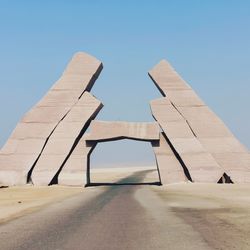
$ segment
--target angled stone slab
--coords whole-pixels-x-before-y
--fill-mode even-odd
[[[103,67],[101,62],[92,56],[82,52],[80,52],[75,54],[71,61],[68,65],[61,78],[56,82],[52,88],[54,90],[73,90],[71,89],[82,91],[83,89],[89,91],[90,91],[95,81],[99,75]]]
[[[58,177],[58,183],[59,185],[80,186],[85,186],[87,183],[86,175],[87,173],[86,172],[88,168],[88,155],[89,153],[92,149],[92,147],[87,147],[85,139],[85,134],[78,143],[63,168]]]
[[[169,99],[167,98],[160,98],[150,102],[150,106],[151,108],[152,114],[158,122],[164,123],[176,121],[183,121],[183,117],[182,116],[171,103]]]
[[[227,173],[231,170],[237,171],[238,170],[244,170],[249,171],[250,169],[250,154],[247,152],[240,152],[242,153],[237,152],[233,153],[231,152],[223,153],[214,153],[213,155],[216,159],[219,164],[226,170],[226,174]]]
[[[101,71],[102,67],[102,63],[93,57],[84,53],[80,52],[75,54],[62,76],[42,99],[28,112],[23,117],[12,134],[4,147],[3,153],[5,154],[3,162],[0,158],[0,172],[12,171],[10,166],[13,165],[15,168],[17,179],[23,180],[17,182],[20,184],[25,184],[27,179],[28,172],[35,162],[41,153],[48,139],[60,122],[67,114],[75,103],[77,103],[79,98],[86,89],[90,90]],[[0,174],[0,183],[3,182],[7,183],[4,178],[4,174]],[[15,148],[19,150],[16,151],[6,156],[7,151],[11,150]],[[19,164],[14,160],[16,156],[19,160]],[[29,143],[31,139],[34,140],[34,145]],[[40,139],[39,143],[34,139]],[[9,158],[10,163],[6,164]],[[22,161],[22,154],[24,159]],[[22,152],[23,149],[26,152]],[[2,153],[1,149],[0,156]]]
[[[213,155],[216,160],[220,166],[222,166],[225,171],[225,172],[230,178],[233,183],[249,183],[250,181],[250,154],[247,152],[222,152],[218,153],[213,153]]]
[[[212,153],[218,154],[219,153],[246,153],[248,152],[247,148],[240,143],[235,137],[213,137],[211,138],[200,138],[199,140],[202,144],[206,150]]]
[[[181,154],[181,157],[188,169],[194,182],[206,182],[217,183],[222,176],[224,172],[217,162],[215,160],[213,156],[209,153],[196,153],[194,154]]]
[[[101,141],[118,139],[127,138],[139,140],[151,141],[152,140],[159,140],[159,127],[157,123],[145,123],[123,122],[117,122],[101,121],[97,121],[95,120],[91,122],[90,127],[91,132],[90,135],[85,139],[88,141]]]
[[[166,117],[168,117],[169,113],[169,108],[165,109],[161,109],[161,112],[158,112],[157,107],[160,106],[164,106],[163,103],[166,103],[165,107],[173,106],[167,97],[165,101],[161,99],[151,102],[152,115],[158,122],[171,144],[174,148],[188,171],[190,176],[193,181],[198,182],[204,182],[204,177],[202,176],[207,176],[211,172],[209,178],[207,178],[207,182],[212,182],[216,183],[221,177],[224,173],[222,169],[218,164],[213,157],[203,146],[199,141],[190,126],[186,119],[180,114],[176,108],[170,111],[170,116],[173,117],[172,113],[175,109],[176,115],[179,114],[179,120],[175,121],[168,121]],[[204,161],[202,161],[202,156],[204,156]],[[171,105],[168,105],[169,101]],[[206,160],[209,160],[208,164]]]
[[[173,84],[173,79],[176,73],[170,65],[164,61],[162,61],[152,69],[149,73],[154,82],[160,90],[163,95],[168,97],[168,105],[166,101],[163,108],[164,101],[159,101],[158,107],[154,100],[152,111],[153,115],[158,122],[181,157],[192,173],[190,166],[193,165],[194,171],[197,167],[196,162],[200,168],[198,172],[190,174],[197,180],[202,176],[201,172],[210,169],[214,172],[206,178],[212,180],[216,180],[218,176],[214,171],[219,166],[222,171],[231,177],[233,182],[235,173],[235,180],[240,180],[239,177],[245,171],[248,176],[249,163],[245,159],[247,150],[235,137],[219,117],[208,108],[191,88],[185,87],[187,85],[181,83],[181,78],[176,77],[176,83]],[[192,136],[185,138],[185,125],[184,121],[173,121],[180,124],[178,126],[170,125],[166,117],[170,114],[169,117],[173,117],[170,111],[169,103],[173,105],[179,114],[183,117],[193,134],[195,144],[190,143],[190,150],[182,142],[180,145],[180,140],[192,140]],[[190,153],[199,149],[198,142],[203,146],[203,152]],[[234,156],[237,161],[231,159]],[[186,149],[192,152],[185,152]],[[204,172],[204,176],[209,174]],[[206,165],[206,159],[209,164]],[[204,170],[202,166],[204,164]]]
[[[213,157],[226,174],[230,177],[232,181],[237,183],[249,181],[250,183],[249,172],[250,164],[245,159],[248,151],[234,136],[231,132],[221,120],[207,107],[177,107],[182,114],[188,121],[190,126],[201,143],[207,152],[211,153]],[[245,175],[243,178],[244,172],[245,170]]]
[[[200,138],[202,145],[210,152],[211,152],[214,158],[230,178],[233,183],[239,183],[250,182],[250,178],[249,174],[250,170],[250,160],[249,153],[246,147],[241,144],[235,137],[215,137],[211,138]]]
[[[193,132],[192,131],[189,127],[186,121],[184,120],[180,121],[176,121],[170,122],[165,123],[161,126],[163,131],[166,133],[169,139],[178,138],[193,138],[194,136]]]
[[[213,137],[228,137],[233,136],[231,132],[230,131],[220,119],[207,107],[205,106],[201,106],[203,107],[178,107],[178,109],[183,116],[188,122],[190,126],[198,138],[208,137],[212,138]]]
[[[155,148],[153,145],[153,147],[155,154],[158,168],[160,175],[162,185],[163,184],[170,184],[175,183],[186,182],[187,180],[186,175],[185,177],[184,171],[182,166],[176,157],[164,136],[161,132],[159,146],[158,144]]]
[[[92,85],[92,83],[95,78],[95,76],[91,75],[76,75],[70,74],[72,75],[63,74],[59,80],[53,85],[52,90],[61,91],[66,90],[73,90],[82,91],[83,87],[86,86],[86,90],[88,88],[90,89]]]
[[[66,69],[64,73],[64,75],[81,75],[79,76],[86,75],[93,75],[93,71],[95,74],[99,74],[101,69],[102,69],[102,63],[94,57],[86,53],[82,52],[79,52],[75,54],[74,57],[69,64]],[[96,70],[97,68],[98,70],[98,71]]]
[[[171,142],[174,147],[178,153],[182,155],[185,154],[194,154],[203,153],[207,152],[205,148],[203,146],[197,139],[198,138],[192,137],[194,138],[175,138],[171,139]]]
[[[80,138],[86,129],[86,125],[95,117],[102,107],[101,102],[94,97],[89,93],[85,92],[76,104],[72,108],[65,118],[60,123],[55,130],[51,136],[43,151],[41,156],[38,161],[33,171],[31,176],[32,182],[36,185],[49,185],[53,178],[64,165],[67,160],[68,160]]]
[[[239,184],[242,183],[250,183],[250,170],[248,169],[244,169],[241,168],[237,169],[231,169],[226,172],[227,175],[229,176],[233,183]]]
[[[149,71],[149,75],[155,84],[164,96],[166,96],[169,89],[170,90],[185,90],[190,89],[190,87],[176,72],[167,61],[163,60],[153,68],[153,69]]]
[[[167,96],[176,107],[189,106],[202,106],[206,105],[204,103],[192,89],[187,89],[189,90],[181,90],[175,91],[177,90],[171,90],[167,91]]]
[[[46,139],[48,136],[53,130],[56,124],[54,123],[18,123],[17,127],[15,128],[10,137],[12,139],[22,140],[29,138],[39,138]]]
[[[4,154],[0,154],[0,164],[1,168],[0,175],[0,185],[4,186],[23,185],[27,183],[27,178],[28,172],[32,167],[37,158],[37,154],[14,154],[8,155]]]
[[[47,123],[51,124],[51,122],[54,126],[55,127],[67,113],[70,109],[70,107],[45,107],[43,107],[37,106],[33,108],[21,119],[21,123],[39,123],[37,124],[43,123]]]
[[[232,134],[228,128],[219,120],[214,120],[214,121],[207,119],[203,120],[189,121],[188,122],[193,131],[197,137],[198,138],[202,138],[221,137],[228,137],[232,136]]]
[[[205,120],[209,120],[215,121],[220,119],[215,115],[215,113],[210,110],[207,106],[192,106],[188,107],[178,107],[178,111],[182,114],[183,117],[189,121]]]
[[[64,107],[72,106],[78,99],[81,92],[78,91],[80,90],[50,90],[47,94],[42,100],[38,102],[37,106],[40,107],[55,107],[66,106]]]
[[[178,138],[187,137],[191,138],[194,136],[188,124],[184,118],[177,110],[170,101],[169,98],[164,97],[159,99],[154,100],[150,103],[152,114],[155,119],[160,125],[163,130],[168,137],[169,138]]]
[[[1,154],[8,155],[12,155],[10,154],[17,155],[15,154],[19,155],[36,154],[40,151],[44,144],[44,139],[36,138],[27,138],[20,143],[20,140],[16,139],[9,139],[1,151]]]

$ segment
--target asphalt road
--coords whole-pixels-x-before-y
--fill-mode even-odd
[[[98,187],[104,191],[86,202],[82,194],[73,197],[52,205],[39,211],[22,217],[0,226],[0,250],[44,250],[48,249],[59,250],[67,249],[74,250],[82,249],[91,250],[106,250],[119,249],[123,250],[127,249],[131,250],[164,249],[188,249],[193,250],[214,249],[204,237],[191,226],[171,211],[153,190],[150,186],[144,185],[115,185],[117,186]],[[140,182],[144,176],[140,174],[136,174],[125,179],[122,182]]]

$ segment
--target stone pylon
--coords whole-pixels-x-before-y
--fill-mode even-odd
[[[162,98],[151,101],[151,107],[153,116],[163,130],[163,136],[162,141],[167,144],[174,150],[177,157],[185,170],[186,176],[190,181],[197,182],[216,182],[221,181],[239,183],[250,182],[250,155],[248,149],[243,146],[234,136],[219,117],[199,98],[195,92],[176,72],[166,60],[161,60],[153,69],[149,71],[149,75],[163,96]],[[160,164],[168,165],[168,159]],[[179,175],[180,180],[183,177]]]
[[[84,183],[84,174],[81,180],[74,178],[76,172],[84,171],[83,164],[84,158],[84,154],[79,155],[79,147],[78,145],[90,122],[97,114],[102,107],[102,103],[89,93],[95,81],[98,77],[103,67],[101,62],[92,56],[85,53],[80,52],[75,54],[58,81],[52,87],[44,97],[23,117],[0,152],[0,185],[21,185],[29,182],[40,185],[47,185],[53,182],[57,182],[59,178],[61,183],[74,184]],[[65,167],[63,178],[60,179],[60,173],[63,167]]]

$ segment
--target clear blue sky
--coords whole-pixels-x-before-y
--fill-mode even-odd
[[[82,0],[68,1],[64,0],[44,1],[6,1],[0,0],[0,82],[1,86],[0,99],[0,145],[2,146],[21,117],[27,111],[41,98],[60,75],[72,55],[77,51],[85,51],[95,56],[104,63],[104,69],[92,91],[105,105],[97,119],[107,120],[152,121],[148,102],[160,95],[147,75],[148,70],[163,58],[167,59],[204,100],[224,121],[241,141],[250,149],[250,5],[250,1],[211,0],[207,1],[182,0],[142,1],[108,1]],[[152,161],[152,153],[150,147],[143,143],[126,142],[102,145],[95,152],[95,163],[102,162],[118,161],[124,153],[134,161]],[[112,149],[117,153],[111,157]],[[136,152],[141,156],[135,159]]]

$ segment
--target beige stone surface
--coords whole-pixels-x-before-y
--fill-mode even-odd
[[[82,52],[77,52],[74,56],[68,65],[61,78],[56,82],[52,88],[54,90],[60,90],[65,89],[70,90],[74,89],[83,92],[82,90],[86,90],[90,91],[95,79],[97,78],[101,71],[103,67],[101,62],[92,56]]]
[[[159,140],[159,125],[156,123],[141,123],[125,122],[121,122],[97,121],[95,120],[91,122],[90,127],[90,131],[91,131],[89,135],[86,139],[88,141],[102,141],[106,140],[124,138],[128,138],[140,140]]]
[[[150,69],[149,74],[152,79],[159,89],[166,95],[168,90],[176,90],[174,89],[181,90],[190,89],[190,87],[176,72],[167,61],[163,60],[162,59],[151,71]]]
[[[87,165],[87,156],[91,149],[91,147],[87,147],[86,143],[85,138],[87,135],[85,132],[85,134],[78,143],[63,168],[58,177],[58,183],[59,185],[80,186],[85,186],[87,183],[86,177]]]
[[[1,170],[0,173],[0,177],[1,181],[0,186],[11,186],[22,185],[26,184],[26,179],[22,176],[20,172],[15,170]],[[17,168],[17,164],[12,163],[14,162],[14,160],[12,158],[11,160],[8,160],[8,164],[11,162],[10,166],[9,164],[8,167],[9,168],[13,167],[13,169]],[[0,156],[1,161],[2,161],[4,157]]]
[[[217,183],[224,173],[223,169],[222,169],[212,156],[211,154],[207,153],[198,153],[194,154],[182,154],[181,157],[188,169],[194,182],[202,182],[213,183]]]
[[[93,75],[77,75],[69,74],[71,75],[65,74],[63,74],[59,80],[53,85],[52,90],[76,90],[81,92],[84,87],[90,85],[90,84],[93,80]]]
[[[40,138],[27,138],[20,143],[20,140],[14,139],[9,139],[8,141],[2,149],[1,152],[1,154],[8,155],[13,155],[11,154],[18,155],[37,154],[37,152],[40,152],[44,144],[44,139]]]
[[[226,174],[230,177],[234,184],[235,183],[249,183],[250,181],[250,154],[247,152],[222,152],[220,153],[214,153],[213,156],[221,167],[223,168]]]
[[[198,138],[219,137],[228,137],[232,136],[232,133],[228,130],[230,129],[226,128],[224,124],[219,120],[213,120],[215,121],[210,120],[206,119],[208,120],[204,120],[188,121],[188,122],[195,134]]]
[[[164,123],[161,126],[164,132],[165,132],[169,139],[176,138],[193,138],[194,136],[193,132],[192,131],[185,120],[184,119],[181,121],[175,121]]]
[[[23,185],[27,183],[27,174],[33,165],[37,158],[37,154],[12,154],[8,155],[0,154],[0,162],[1,166],[0,177],[0,186],[4,186]]]
[[[214,153],[213,155],[214,157],[221,166],[225,169],[226,173],[231,170],[236,170],[238,169],[242,171],[243,170],[249,171],[250,169],[250,154],[246,152],[240,152],[242,153],[235,152],[237,153],[231,152],[224,153],[224,152],[222,153]]]
[[[169,98],[160,98],[150,102],[151,110],[153,115],[158,122],[164,123],[176,121],[183,121],[183,117],[170,102]]]
[[[65,172],[61,173],[58,179],[58,183],[59,185],[72,186],[79,187],[83,187],[87,184],[86,181],[86,171],[73,171],[69,172]],[[77,159],[76,164],[78,161]],[[74,163],[76,162],[71,162]]]
[[[178,107],[178,111],[183,115],[183,117],[189,121],[206,120],[210,120],[215,121],[219,119],[215,114],[215,113],[210,110],[207,106],[192,106],[188,107]]]
[[[241,169],[243,168],[239,169],[231,169],[226,172],[226,173],[233,181],[233,183],[237,184],[246,183],[250,183],[250,170],[249,168],[245,169]]]
[[[69,107],[67,106],[72,106],[73,103],[75,103],[81,93],[79,90],[50,90],[44,97],[37,105],[39,107],[53,107],[64,106]]]
[[[211,138],[199,138],[199,140],[202,144],[206,150],[212,153],[246,153],[248,152],[247,148],[240,143],[235,137],[213,137]]]
[[[170,184],[185,182],[187,182],[187,179],[179,162],[175,156],[173,155],[158,155],[157,158],[157,163],[159,167],[161,181],[163,185]]]
[[[41,100],[28,112],[24,116],[18,124],[6,144],[0,152],[0,173],[0,184],[3,183],[8,184],[7,178],[4,178],[6,172],[14,170],[17,171],[16,176],[22,181],[17,183],[25,184],[28,172],[41,153],[44,146],[56,127],[60,124],[61,120],[65,117],[78,100],[85,90],[90,90],[101,71],[102,67],[102,63],[95,58],[85,53],[80,52],[75,54],[61,77]],[[15,160],[19,158],[19,162]]]
[[[158,99],[151,102],[151,108],[153,116],[160,125],[164,132],[190,172],[191,176],[194,181],[216,182],[223,172],[230,176],[233,182],[235,177],[236,182],[244,182],[250,179],[247,177],[250,164],[246,159],[249,151],[238,141],[219,117],[207,107],[193,90],[181,78],[170,65],[170,64],[163,60],[148,73],[165,98]],[[245,170],[246,176],[243,178]]]
[[[205,106],[200,106],[202,107],[178,107],[178,109],[188,122],[195,133],[197,137],[227,137],[232,136],[232,134],[228,128],[225,125],[209,108]]]
[[[183,171],[196,182],[217,182],[225,172],[235,183],[250,182],[250,162],[249,151],[234,136],[219,117],[209,109],[185,81],[181,78],[167,61],[163,60],[148,73],[164,97],[150,102],[152,113],[157,123],[148,123],[100,121],[92,121],[90,125],[91,133],[82,137],[90,123],[95,117],[103,105],[96,99],[89,92],[103,67],[101,62],[87,53],[76,53],[59,79],[42,99],[28,112],[23,117],[0,152],[0,185],[10,185],[25,184],[30,170],[32,170],[32,182],[37,185],[48,185],[54,177],[58,175],[58,183],[68,185],[85,185],[86,181],[87,156],[96,143],[104,141],[128,138],[138,140],[151,141],[154,149],[161,174],[163,183],[172,183],[186,181],[186,177]],[[160,134],[160,127],[164,134]]]
[[[179,91],[171,90],[167,91],[167,96],[175,106],[179,107],[184,106],[203,106],[205,105],[203,102],[193,90],[189,89],[190,90],[177,90]]]
[[[32,182],[36,185],[48,185],[56,174],[60,169],[74,149],[75,145],[79,140],[78,138],[81,134],[86,124],[91,120],[92,120],[102,107],[102,103],[89,93],[85,92],[76,104],[72,108],[65,118],[60,123],[51,136],[43,151],[41,156],[38,161],[32,173]],[[86,165],[83,161],[82,165],[83,169]]]
[[[60,121],[67,113],[70,109],[69,105],[68,107],[61,106],[59,107],[44,107],[36,106],[30,110],[21,120],[22,123],[52,123],[55,125],[57,125]]]
[[[202,145],[197,139],[198,138],[192,137],[194,138],[173,138],[171,141],[172,144],[178,153],[182,155],[183,154],[187,154],[202,153],[206,152],[206,151]]]
[[[156,157],[157,165],[159,170],[161,181],[163,185],[173,183],[185,182],[188,180],[187,179],[184,173],[182,166],[174,154],[168,143],[164,137],[162,133],[160,136],[160,143],[159,147],[153,147]]]
[[[154,117],[161,127],[167,137],[182,160],[188,170],[191,177],[193,181],[198,182],[205,182],[204,176],[208,176],[210,171],[211,173],[208,179],[207,177],[207,182],[212,182],[216,183],[220,178],[223,174],[223,170],[221,168],[217,163],[213,157],[203,146],[193,132],[190,127],[187,121],[184,117],[180,115],[177,109],[172,109],[170,112],[170,117],[174,117],[171,113],[175,111],[179,116],[178,121],[168,121],[167,118],[169,113],[169,109],[163,109],[158,110],[158,108],[163,106],[168,107],[172,105],[168,98],[163,98],[156,100],[152,101],[151,104],[152,113]],[[201,152],[204,156],[204,161],[202,161]],[[210,160],[207,165],[206,159]],[[163,162],[163,157],[161,157],[161,161]],[[200,168],[197,171],[197,165]],[[168,159],[165,157],[167,162]]]
[[[48,136],[53,130],[56,125],[56,123],[18,123],[17,127],[14,130],[10,137],[12,139],[18,139],[20,140],[30,138],[41,138],[46,139]]]
[[[80,155],[76,155],[72,154],[68,160],[60,173],[58,177],[58,185],[80,186],[84,187],[87,183],[86,177],[87,165],[87,153],[83,153]]]

